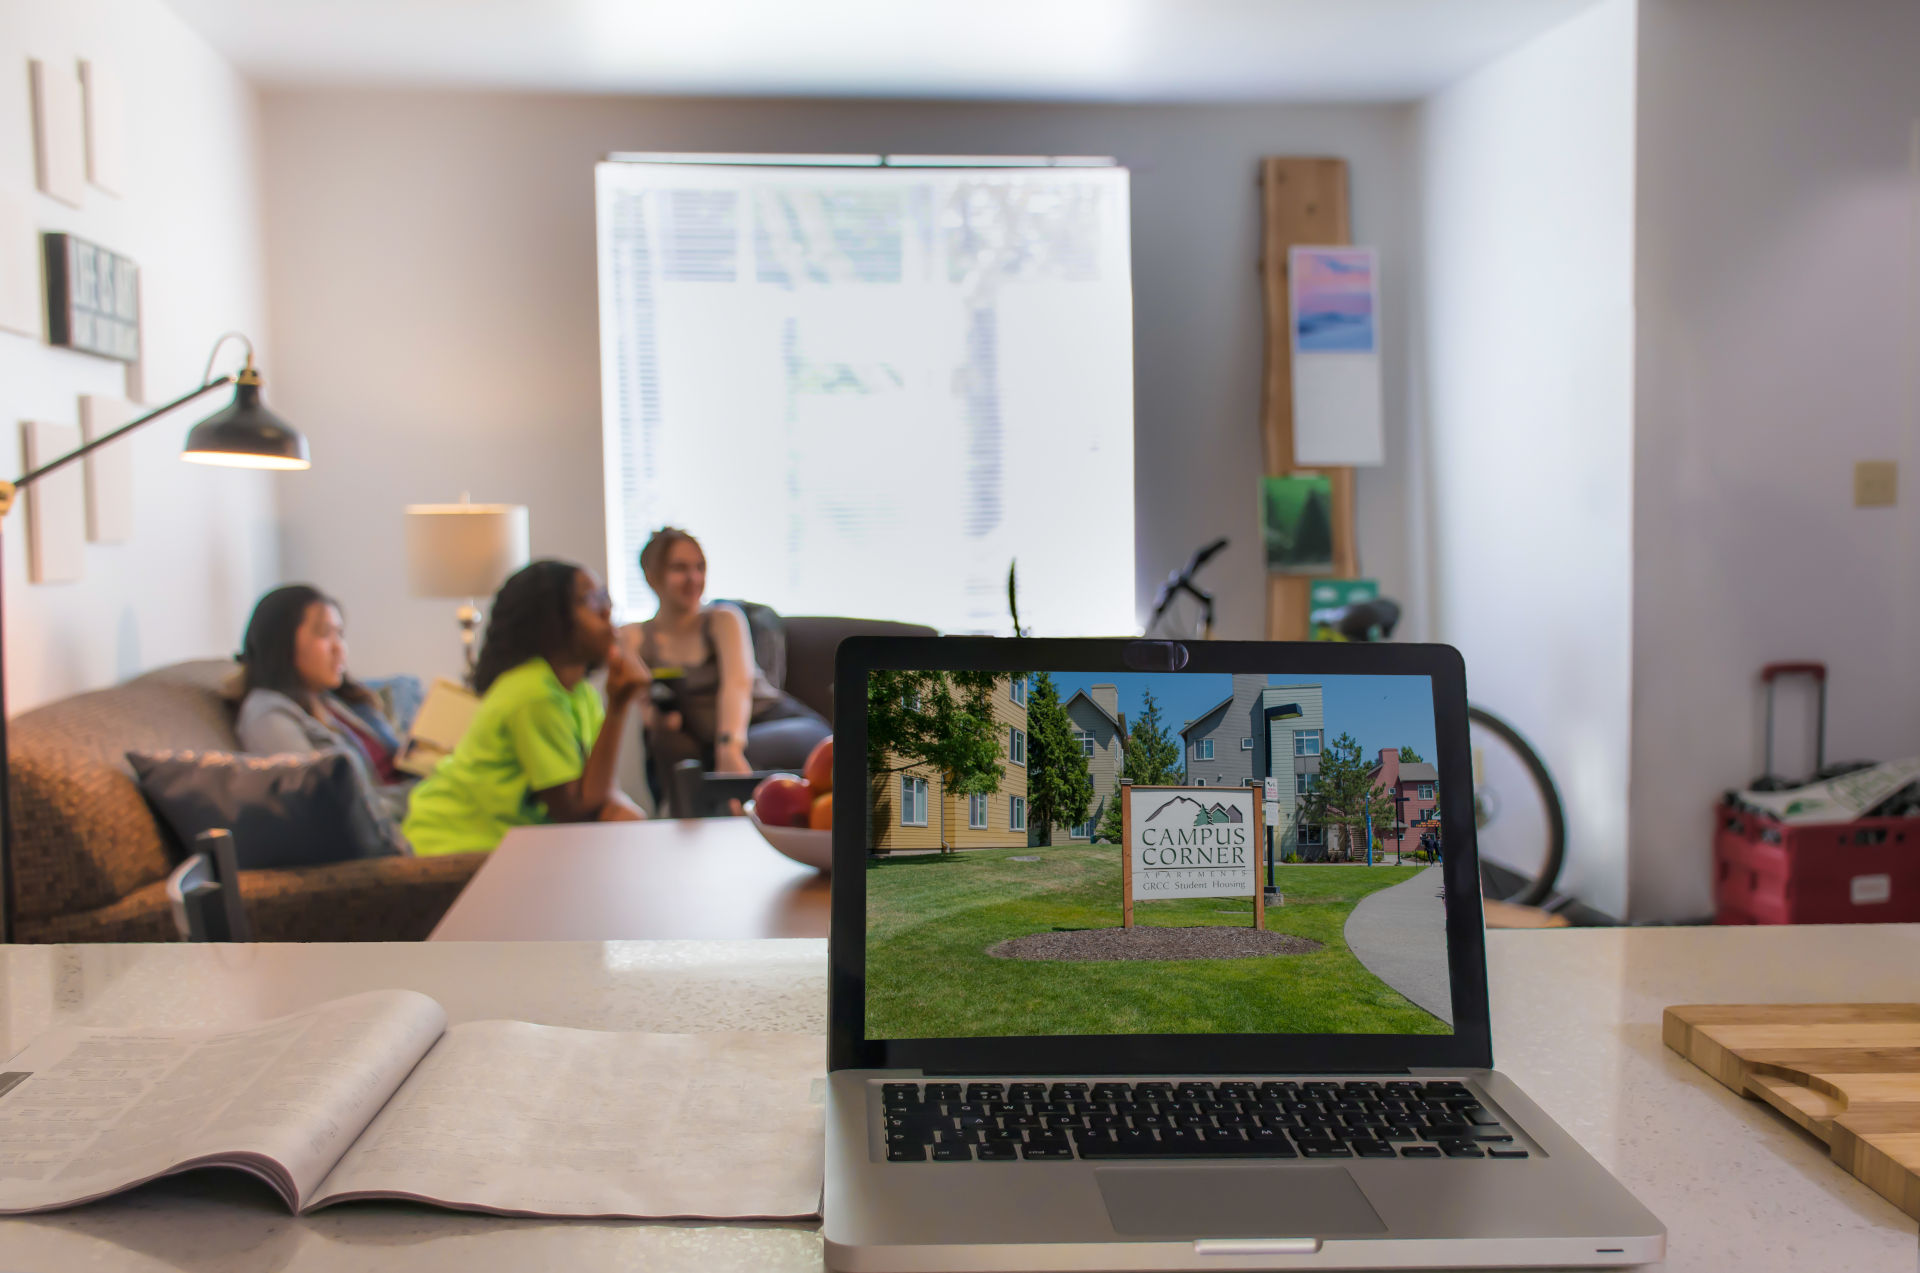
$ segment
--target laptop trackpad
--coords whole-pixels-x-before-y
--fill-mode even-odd
[[[1172,1167],[1120,1166],[1096,1168],[1094,1173],[1116,1233],[1158,1237],[1323,1237],[1385,1232],[1385,1226],[1349,1173],[1338,1167],[1261,1167],[1240,1163]]]

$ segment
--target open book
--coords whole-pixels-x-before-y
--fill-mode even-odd
[[[817,1036],[741,1033],[678,1035],[601,1032],[482,1020],[448,1028],[441,1005],[421,994],[396,990],[359,994],[247,1029],[183,1032],[60,1029],[45,1035],[0,1067],[0,1215],[55,1209],[96,1199],[171,1173],[202,1167],[240,1168],[266,1180],[297,1213],[356,1198],[401,1199],[498,1214],[589,1217],[789,1218],[816,1215],[823,1183],[824,1049]]]

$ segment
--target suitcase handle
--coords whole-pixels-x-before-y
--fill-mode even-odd
[[[1782,662],[1764,665],[1760,672],[1761,680],[1769,685],[1778,678],[1785,676],[1805,675],[1823,683],[1827,678],[1827,666],[1822,662]]]
[[[1776,680],[1784,677],[1805,675],[1818,685],[1815,770],[1819,771],[1825,768],[1824,756],[1827,667],[1824,663],[1812,661],[1790,661],[1763,665],[1759,676],[1766,689],[1765,742],[1765,776],[1773,776],[1774,689]]]

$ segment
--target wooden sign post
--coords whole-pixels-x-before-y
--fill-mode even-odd
[[[1122,878],[1123,927],[1131,929],[1136,894],[1145,894],[1138,900],[1254,896],[1254,929],[1263,930],[1265,905],[1256,846],[1262,823],[1262,792],[1258,787],[1136,786],[1123,780],[1121,787],[1123,838]]]

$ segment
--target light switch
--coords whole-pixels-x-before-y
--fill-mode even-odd
[[[1885,507],[1897,504],[1897,463],[1890,460],[1858,461],[1855,466],[1854,485],[1854,500],[1856,507]]]

